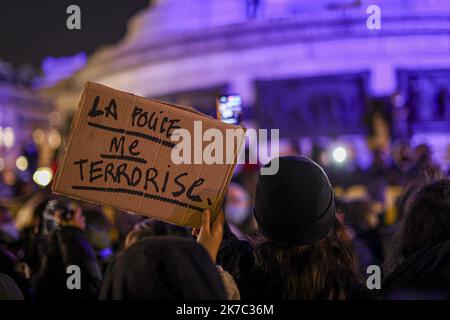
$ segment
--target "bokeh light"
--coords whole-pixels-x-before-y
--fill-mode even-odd
[[[333,152],[333,158],[336,162],[340,163],[344,162],[347,156],[347,152],[346,152],[345,148],[341,147],[337,147]]]
[[[47,186],[51,181],[53,177],[53,173],[51,169],[48,167],[39,167],[33,175],[33,181],[40,186],[43,187]]]
[[[18,170],[23,171],[27,170],[28,166],[28,161],[26,157],[24,156],[19,156],[16,160],[16,166]]]

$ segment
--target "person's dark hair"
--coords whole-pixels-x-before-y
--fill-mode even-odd
[[[100,300],[212,300],[225,300],[227,296],[221,276],[204,247],[188,238],[162,236],[145,239],[134,244],[115,257],[109,266],[105,275],[100,296]]]
[[[425,245],[450,239],[450,181],[447,179],[441,179],[424,186],[411,198],[406,207],[407,215],[403,221],[399,233],[399,245],[403,256],[406,257],[413,253]]]
[[[306,245],[288,246],[281,245],[268,240],[258,245],[255,252],[254,272],[266,279],[272,279],[278,283],[273,285],[281,289],[281,299],[349,299],[350,286],[363,281],[358,272],[358,265],[351,241],[348,238],[342,222],[336,218],[330,231],[323,239],[315,243]]]
[[[415,181],[410,183],[409,183],[404,190],[401,196],[397,199],[395,204],[397,213],[397,221],[402,221],[403,219],[406,208],[407,203],[412,194],[418,189],[419,189],[422,183],[419,181]]]
[[[125,240],[124,247],[126,248],[135,243],[148,238],[156,236],[163,236],[186,237],[192,236],[187,228],[174,225],[159,220],[153,219],[147,219],[135,225],[133,229],[128,233]]]
[[[407,200],[402,220],[399,223],[399,230],[395,236],[394,247],[390,255],[387,260],[386,271],[391,271],[397,266],[406,258],[418,250],[425,246],[450,239],[450,180],[446,178],[441,178],[425,184],[410,194]]]
[[[397,218],[398,222],[402,221],[408,202],[412,195],[418,190],[425,185],[441,179],[445,179],[445,176],[440,168],[433,166],[424,168],[420,171],[420,176],[415,180],[408,183],[404,188],[402,195],[396,200]]]

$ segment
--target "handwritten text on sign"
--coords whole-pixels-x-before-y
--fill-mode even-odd
[[[171,161],[170,154],[175,145],[170,139],[175,130],[180,128],[192,130],[194,121],[201,120],[206,126],[218,128],[225,131],[229,125],[187,109],[139,97],[95,84],[89,82],[71,128],[68,144],[55,180],[54,192],[60,193],[94,202],[112,205],[125,210],[152,216],[178,224],[196,226],[200,223],[200,213],[207,207],[217,208],[222,197],[234,166],[233,164],[211,165],[176,165]]]

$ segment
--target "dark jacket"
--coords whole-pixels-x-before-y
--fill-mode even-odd
[[[450,299],[450,240],[441,242],[427,245],[408,257],[390,274],[386,278],[382,284],[383,296],[390,299]]]
[[[37,299],[84,300],[98,299],[99,292],[101,285],[101,273],[93,250],[87,239],[83,230],[75,227],[64,227],[53,232],[49,247],[46,254],[43,259],[42,265],[36,280],[36,293]],[[81,274],[81,289],[69,289],[67,283],[68,278],[76,273],[72,272],[67,273],[67,268],[72,265],[78,266]]]
[[[16,266],[20,262],[17,256],[9,249],[7,244],[0,242],[0,272],[12,278],[12,279],[22,292],[26,299],[30,299],[32,296],[32,292],[29,280],[25,278],[22,274],[17,271]]]

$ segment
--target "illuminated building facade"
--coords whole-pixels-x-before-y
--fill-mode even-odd
[[[85,67],[70,78],[43,91],[54,97],[59,110],[67,114],[75,109],[84,81],[93,81],[141,95],[194,106],[205,113],[214,114],[214,100],[217,94],[236,93],[242,95],[245,107],[244,118],[251,125],[267,128],[279,128],[281,137],[298,139],[300,147],[307,153],[313,143],[322,141],[326,144],[335,141],[352,144],[358,151],[358,160],[363,166],[370,163],[369,147],[386,147],[386,140],[367,142],[366,135],[386,136],[388,140],[405,137],[416,143],[426,142],[432,146],[437,160],[444,165],[448,165],[450,138],[450,2],[443,0],[380,0],[375,2],[381,10],[381,29],[369,29],[366,22],[370,15],[366,10],[373,1],[355,0],[208,0],[161,0],[154,2],[130,21],[127,34],[119,43],[100,50],[90,57]],[[384,133],[373,116],[377,111],[383,122],[389,123],[390,131]]]
[[[0,171],[8,169],[15,169],[17,158],[23,154],[30,153],[30,156],[37,154],[37,150],[34,150],[33,135],[39,145],[48,146],[46,139],[48,140],[51,124],[54,119],[53,107],[50,100],[41,97],[29,88],[6,81],[0,81]],[[48,162],[49,159],[44,160]]]

